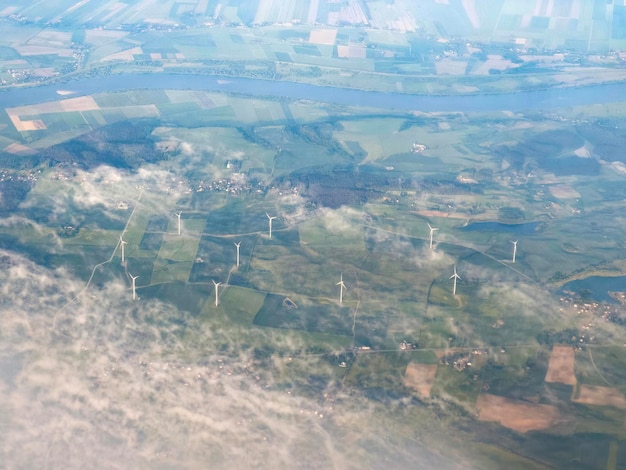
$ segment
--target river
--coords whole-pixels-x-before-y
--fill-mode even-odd
[[[511,111],[515,112],[544,111],[579,105],[610,103],[626,101],[626,83],[621,83],[496,94],[474,95],[413,95],[398,93],[388,93],[319,86],[309,84],[238,77],[227,78],[205,75],[155,73],[151,74],[126,74],[82,79],[66,82],[10,90],[0,93],[0,105],[5,108],[63,99],[58,90],[65,90],[74,92],[69,97],[137,89],[181,89],[215,91],[244,94],[260,97],[308,100],[352,106],[361,106],[402,111],[445,112]]]

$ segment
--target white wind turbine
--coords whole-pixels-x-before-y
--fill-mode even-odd
[[[215,287],[215,305],[216,307],[219,306],[219,300],[218,293],[218,289],[221,284],[221,282],[215,282],[213,279],[212,281]]]
[[[136,279],[140,276],[132,276],[129,272],[129,275],[132,281],[132,296],[133,300],[135,300],[137,299],[136,292]]]
[[[428,226],[430,231],[429,236],[429,247],[432,251],[433,245],[433,236],[435,231],[440,230],[437,228],[432,227],[428,222],[427,224]]]
[[[236,267],[239,267],[240,265],[240,249],[241,241],[233,244],[236,246]]]
[[[343,280],[343,276],[341,273],[340,281],[335,285],[340,286],[340,292],[339,303],[342,304],[343,302],[343,290],[347,288],[346,287]]]
[[[272,221],[278,217],[276,216],[271,217],[267,212],[266,215],[269,221],[269,237],[271,240],[272,236]]]
[[[125,245],[128,243],[123,240],[123,236],[121,235],[120,234],[119,241],[120,239],[121,253],[121,263],[124,264],[125,262]]]
[[[450,279],[453,279],[453,295],[456,296],[457,279],[460,280],[461,280],[461,278],[457,273],[456,269],[456,265],[454,265],[454,272],[452,276],[450,276]]]
[[[178,212],[174,214],[176,215],[178,220],[176,221],[178,222],[177,227],[177,233],[180,237],[181,233],[181,218],[182,212]]]
[[[512,245],[513,243],[513,248],[512,263],[515,263],[516,259],[517,246],[518,240],[514,240],[516,241],[511,241]]]

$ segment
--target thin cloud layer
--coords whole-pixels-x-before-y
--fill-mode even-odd
[[[98,210],[101,218],[106,218],[117,221],[124,220],[127,215],[119,210],[119,205],[131,203],[143,194],[149,197],[150,193],[166,194],[174,201],[179,199],[183,194],[189,191],[188,185],[175,173],[153,165],[147,165],[132,173],[105,165],[101,165],[87,172],[79,170],[65,176],[60,181],[53,173],[46,177],[54,180],[55,191],[47,189],[32,191],[21,205],[22,210],[45,207],[49,213],[49,220],[78,225],[82,222],[85,212]],[[41,184],[45,189],[49,184]]]
[[[241,343],[254,334],[233,327],[220,330],[163,302],[147,298],[132,303],[127,285],[120,281],[110,281],[103,289],[89,288],[81,293],[84,285],[62,270],[47,270],[18,255],[6,251],[0,253],[3,306],[1,316],[0,385],[4,399],[0,406],[3,427],[8,430],[0,447],[0,461],[9,468],[153,468],[164,465],[191,468],[229,468],[244,464],[254,468],[384,468],[384,461],[395,454],[401,461],[452,466],[448,460],[431,454],[420,445],[399,437],[383,417],[390,409],[331,382],[319,396],[303,394],[277,370],[289,370],[288,358],[272,357],[263,362]],[[286,334],[277,346],[290,346]],[[320,368],[318,358],[306,366]],[[268,341],[277,334],[268,329]],[[373,432],[389,437],[366,436]],[[189,330],[194,337],[187,341]]]

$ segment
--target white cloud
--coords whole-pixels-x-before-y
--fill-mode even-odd
[[[0,450],[0,459],[9,468],[28,466],[39,468],[136,468],[166,465],[189,468],[230,468],[243,465],[254,468],[382,468],[382,462],[396,455],[401,463],[433,457],[419,443],[404,441],[386,418],[388,406],[372,402],[351,391],[346,393],[331,382],[318,394],[304,395],[290,382],[333,366],[304,358],[273,357],[263,364],[243,344],[261,336],[278,347],[303,346],[302,340],[294,340],[285,332],[260,332],[238,327],[216,329],[214,324],[175,309],[172,305],[146,297],[138,302],[131,302],[127,283],[113,280],[100,289],[91,287],[67,304],[85,286],[62,269],[48,270],[10,252],[1,252],[0,282],[4,304],[0,318],[0,364],[12,364],[13,372],[2,366],[0,380],[3,399],[0,409],[7,429]],[[293,363],[307,373],[288,378]],[[373,432],[371,439],[378,447],[373,451],[363,433]],[[182,336],[178,329],[185,323],[192,337]],[[220,345],[228,344],[228,351],[220,353]]]
[[[362,226],[366,223],[367,219],[366,215],[362,212],[347,206],[342,206],[337,209],[332,209],[323,207],[318,210],[317,216],[322,220],[325,230],[331,234],[349,234],[355,232],[355,231],[362,232]]]

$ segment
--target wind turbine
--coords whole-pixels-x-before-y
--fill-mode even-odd
[[[433,235],[435,231],[440,230],[437,228],[432,227],[428,222],[427,224],[428,226],[430,231],[429,238],[429,247],[432,251],[433,245]]]
[[[269,221],[269,237],[271,240],[272,236],[272,221],[277,218],[277,216],[271,217],[266,211],[266,215]]]
[[[177,232],[180,237],[181,233],[181,218],[182,212],[178,212],[174,214],[177,216],[178,222],[177,228]]]
[[[236,267],[239,267],[240,265],[240,249],[241,241],[233,244],[236,246]]]
[[[343,275],[341,274],[340,280],[336,285],[340,286],[340,292],[339,303],[342,304],[343,300],[343,290],[347,288],[346,287],[343,280]]]
[[[516,241],[511,241],[512,245],[513,243],[513,248],[512,263],[515,263],[516,259],[517,246],[518,240],[514,240]]]
[[[215,305],[216,307],[219,306],[219,302],[218,291],[219,285],[221,285],[221,282],[217,282],[217,284],[213,279],[212,281],[215,287]]]
[[[124,264],[125,262],[125,245],[128,243],[123,240],[123,236],[121,235],[120,234],[119,241],[120,239],[121,253],[121,263]]]
[[[133,300],[136,300],[137,296],[136,295],[136,279],[140,276],[133,276],[129,273],[130,278],[131,276],[132,284],[132,296]]]
[[[457,279],[460,280],[461,278],[457,273],[456,269],[456,265],[454,265],[454,272],[452,276],[450,276],[450,279],[453,279],[453,295],[456,296]]]

